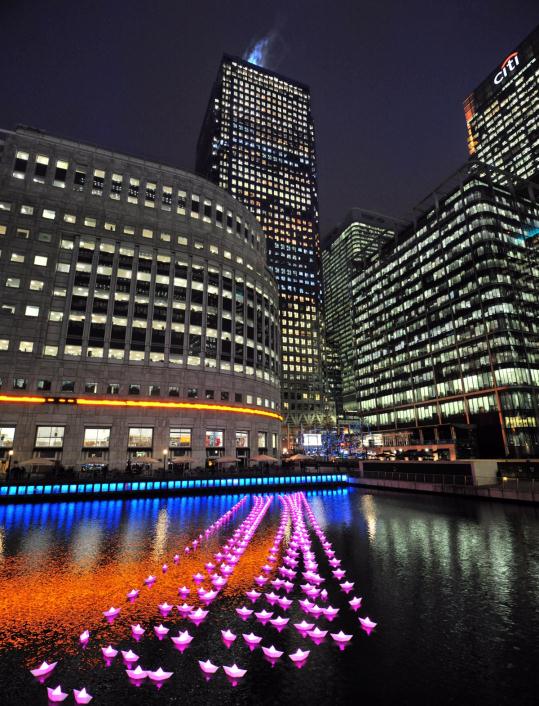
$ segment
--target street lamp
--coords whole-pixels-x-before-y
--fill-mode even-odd
[[[168,449],[163,449],[162,454],[163,452],[163,473],[167,472],[166,471],[166,462],[168,453]]]
[[[10,470],[11,468],[12,458],[14,454],[13,448],[8,451],[8,461],[6,473],[6,480],[9,480]]]

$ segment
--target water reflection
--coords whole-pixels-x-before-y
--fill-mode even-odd
[[[371,703],[457,703],[465,693],[473,694],[475,703],[510,705],[518,693],[519,704],[534,704],[533,688],[538,654],[539,544],[537,515],[533,509],[444,498],[362,493],[354,490],[308,493],[309,503],[365,603],[366,611],[380,626],[369,639],[358,630],[357,618],[333,584],[328,585],[331,603],[343,609],[331,628],[355,635],[352,645],[341,655],[327,643],[313,650],[312,660],[300,671],[282,663],[272,670],[256,652],[250,653],[239,643],[228,650],[220,642],[220,630],[228,627],[238,634],[256,626],[241,622],[234,610],[245,602],[244,594],[265,561],[279,520],[280,504],[276,498],[231,580],[203,625],[196,629],[197,638],[184,655],[167,650],[167,644],[150,637],[136,646],[148,664],[177,672],[182,678],[159,691],[129,688],[120,667],[105,669],[98,647],[110,641],[123,648],[134,647],[129,635],[131,621],[150,627],[155,623],[157,602],[177,603],[177,585],[187,583],[235,527],[227,528],[196,556],[183,556],[179,568],[162,576],[154,589],[144,589],[133,610],[126,604],[125,593],[166,561],[187,542],[238,501],[239,496],[117,500],[98,502],[0,506],[0,526],[2,589],[0,596],[0,689],[2,704],[43,703],[43,694],[29,678],[26,668],[40,660],[62,655],[61,679],[81,674],[90,692],[99,694],[99,703],[143,704],[148,703],[288,704],[349,703],[361,700]],[[195,660],[211,657],[216,663],[249,662],[244,684],[234,690],[217,680],[207,683],[201,679]],[[278,635],[270,628],[263,628],[264,644],[291,651],[307,645],[290,629]],[[100,612],[112,605],[123,605],[123,613],[111,628],[103,624]],[[93,635],[89,647],[82,652],[76,638],[86,628]],[[172,618],[164,623],[184,630],[185,625]],[[248,504],[237,517],[236,526],[250,509]],[[290,617],[300,620],[303,616],[293,606]]]

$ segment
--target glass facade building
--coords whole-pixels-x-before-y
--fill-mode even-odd
[[[467,129],[469,154],[484,162],[491,164],[511,174],[517,185],[519,179],[530,179],[537,181],[539,171],[539,26],[518,47],[509,54],[465,101],[464,107]]]
[[[472,160],[417,208],[418,219],[387,242],[370,266],[357,272],[352,283],[356,409],[352,410],[374,431],[401,435],[407,445],[435,446],[450,442],[461,456],[496,457],[521,457],[539,454],[539,269],[534,242],[539,226],[539,208],[536,202],[519,195],[504,175],[491,166]],[[532,184],[527,190],[535,197]]]
[[[334,400],[337,417],[346,416],[347,407],[356,408],[355,384],[353,360],[353,327],[352,310],[350,306],[352,279],[357,272],[370,267],[373,259],[383,244],[394,234],[397,222],[382,215],[356,208],[351,210],[343,222],[328,235],[322,253],[322,274],[324,298],[325,328],[327,350],[326,359],[328,385]],[[349,404],[345,401],[350,398]]]
[[[226,190],[246,206],[258,219],[266,236],[268,264],[276,279],[279,291],[282,340],[282,380],[283,412],[288,429],[305,430],[321,425],[329,412],[324,393],[321,356],[322,338],[318,202],[314,128],[308,87],[237,58],[224,55],[212,93],[197,146],[197,172]]]
[[[250,455],[280,453],[280,357],[278,293],[274,277],[267,268],[265,237],[254,216],[240,203],[213,184],[186,172],[94,147],[51,137],[37,131],[0,132],[0,460],[12,449],[14,461],[44,455],[76,468],[98,464],[121,470],[140,457],[168,457],[169,464],[188,456],[192,466],[204,466],[225,453],[246,463]]]

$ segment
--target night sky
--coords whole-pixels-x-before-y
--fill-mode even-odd
[[[538,0],[505,1],[483,0],[335,0],[331,2],[297,0],[262,2],[239,0],[208,2],[201,0],[94,0],[83,3],[72,0],[0,0],[0,64],[1,69],[0,128],[13,129],[18,123],[38,127],[50,133],[193,170],[198,133],[222,53],[242,55],[254,41],[266,35],[274,36],[269,67],[311,86],[317,141],[320,188],[321,231],[323,236],[353,205],[408,219],[411,208],[467,159],[463,100],[539,22]]]

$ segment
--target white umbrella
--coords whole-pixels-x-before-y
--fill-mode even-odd
[[[161,459],[157,459],[153,457],[149,456],[135,456],[130,459],[131,463],[141,463],[150,464],[161,463],[162,461]]]

